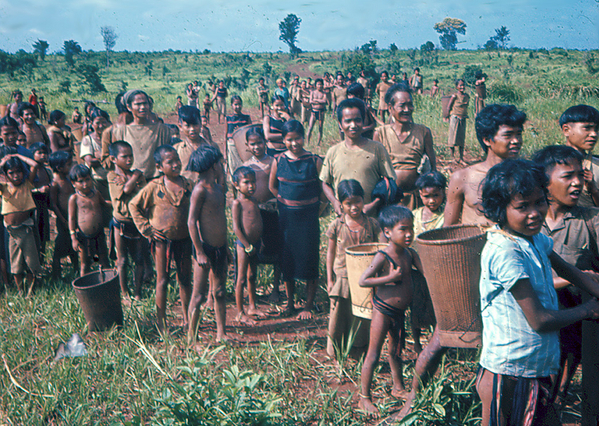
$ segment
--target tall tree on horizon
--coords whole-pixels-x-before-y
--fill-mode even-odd
[[[115,31],[113,27],[107,26],[103,26],[100,31],[103,38],[103,42],[105,46],[106,52],[106,65],[107,69],[110,65],[109,58],[109,52],[115,47],[118,36]]]
[[[457,34],[465,35],[466,31],[466,26],[465,22],[459,19],[455,18],[446,17],[443,21],[434,25],[434,30],[440,34],[439,38],[442,47],[446,50],[456,50],[456,46],[458,42]]]
[[[301,49],[296,46],[297,36],[301,22],[301,18],[298,17],[294,14],[288,14],[286,18],[279,23],[280,37],[278,38],[289,46],[290,56],[292,60],[297,53],[301,53]]]
[[[47,50],[49,47],[49,45],[47,41],[38,39],[37,41],[33,43],[34,52],[38,55],[41,61],[44,61],[46,54]]]
[[[498,45],[501,49],[505,49],[507,48],[507,44],[510,40],[510,35],[509,37],[510,32],[505,25],[500,27],[501,28],[495,29],[496,35],[493,37],[496,41]]]
[[[65,60],[70,67],[74,67],[74,61],[73,57],[81,53],[82,49],[78,42],[71,40],[64,41],[63,49],[65,56]]]

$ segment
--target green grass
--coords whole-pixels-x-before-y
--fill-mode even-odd
[[[347,355],[346,347],[339,348],[338,364],[322,355],[325,343],[322,339],[273,340],[267,336],[259,343],[236,347],[210,345],[200,354],[187,346],[181,331],[162,341],[153,326],[154,302],[152,289],[144,289],[144,300],[125,310],[125,328],[101,334],[85,334],[85,319],[69,283],[75,274],[67,267],[61,282],[48,282],[28,301],[10,290],[0,298],[0,353],[3,362],[0,377],[0,424],[20,425],[123,424],[272,424],[363,425],[366,421],[352,403],[360,378],[361,362]],[[69,115],[76,104],[69,99],[106,99],[109,103],[101,106],[113,116],[117,113],[111,101],[122,87],[144,89],[154,98],[156,111],[162,115],[172,112],[177,95],[184,95],[185,84],[197,79],[205,83],[208,78],[239,78],[244,68],[249,72],[249,87],[245,90],[230,86],[230,93],[240,93],[247,107],[257,107],[258,101],[254,88],[267,63],[272,67],[271,83],[291,66],[306,64],[315,72],[342,70],[340,52],[305,53],[291,62],[285,54],[268,53],[247,55],[230,53],[204,55],[180,52],[144,53],[117,52],[112,55],[110,69],[103,68],[103,53],[84,53],[75,62],[98,65],[107,93],[91,94],[59,55],[50,55],[28,74],[17,72],[12,76],[2,74],[0,81],[0,105],[10,102],[10,91],[20,87],[26,94],[32,86],[45,98],[50,110],[59,108]],[[516,50],[508,52],[463,51],[439,52],[437,64],[420,65],[427,89],[436,77],[445,93],[451,92],[454,78],[461,77],[467,65],[480,65],[488,75],[490,102],[504,102],[509,97],[528,114],[523,152],[526,157],[539,148],[562,140],[556,119],[569,106],[584,102],[599,108],[596,79],[585,67],[585,52],[556,50],[535,52]],[[472,351],[451,350],[440,373],[418,398],[414,415],[406,419],[406,424],[475,424],[480,416],[480,406],[473,385],[476,356]],[[447,124],[441,120],[440,98],[416,97],[415,121],[432,128],[437,155],[446,159]],[[387,393],[391,386],[388,366],[383,360],[375,372],[373,393],[384,415],[400,407]],[[57,346],[76,332],[83,335],[90,355],[52,363]],[[373,58],[377,70],[398,69],[397,64],[410,73],[413,64],[405,51],[392,56],[385,50]],[[327,115],[322,146],[306,147],[322,156],[339,138],[338,125]],[[470,119],[467,130],[467,149],[473,157],[481,154]],[[175,306],[178,295],[171,286],[167,311],[171,318],[180,315]],[[272,268],[260,269],[258,287],[268,287],[272,279]],[[328,304],[322,280],[317,300],[326,313]],[[59,92],[59,83],[67,79],[72,82],[72,93]],[[413,360],[405,363],[406,384],[411,380]],[[323,277],[325,249],[323,239],[320,269]],[[320,221],[323,236],[330,218]],[[144,71],[152,60],[153,69],[151,77]],[[208,313],[202,324],[214,321]],[[228,292],[232,293],[233,282],[228,282]]]

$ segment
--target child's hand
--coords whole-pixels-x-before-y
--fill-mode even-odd
[[[390,265],[390,268],[389,273],[387,277],[388,278],[390,282],[388,285],[395,284],[395,282],[400,281],[401,281],[402,277],[402,272],[401,267],[397,266],[397,267]]]
[[[327,280],[327,293],[329,293],[330,294],[334,286],[335,282],[334,280]]]
[[[72,238],[72,245],[73,249],[75,252],[79,252],[81,247],[79,242],[75,235],[73,233]]]
[[[588,192],[592,192],[593,190],[596,186],[594,180],[593,172],[592,171],[587,169],[583,169],[584,177],[584,182],[585,188]]]
[[[599,300],[596,298],[592,298],[592,299],[585,303],[585,304],[589,310],[587,318],[595,320],[599,319]]]
[[[210,266],[210,261],[204,252],[198,253],[196,250],[196,254],[195,259],[199,266],[202,268],[208,269]]]
[[[152,228],[152,234],[151,238],[156,241],[166,241],[167,239],[164,234],[160,231],[154,228]]]
[[[335,212],[339,217],[343,215],[343,211],[341,203],[337,200],[335,199],[333,203],[333,207]]]
[[[118,175],[117,174],[114,178],[114,183],[117,185],[121,185],[125,184],[127,180],[126,179],[125,177]]]

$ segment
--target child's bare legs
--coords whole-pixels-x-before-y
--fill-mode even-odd
[[[256,290],[257,268],[257,262],[255,258],[250,260],[247,270],[248,294],[249,303],[248,304],[248,314],[252,316],[256,316],[260,318],[265,318],[265,314],[257,308],[256,303]]]
[[[415,352],[419,354],[422,352],[422,347],[420,341],[421,334],[421,330],[419,326],[412,321],[411,326],[412,334],[414,342],[414,346],[413,347]]]
[[[21,294],[23,293],[24,283],[23,284],[24,276],[23,274],[15,274],[13,275],[15,283],[18,293]]]
[[[201,306],[206,297],[206,293],[210,271],[210,267],[202,267],[194,260],[193,265],[194,276],[193,277],[193,289],[189,305],[189,309],[188,316],[189,320],[188,337],[188,343],[195,343],[197,340],[197,332]]]
[[[217,328],[217,332],[216,341],[222,341],[226,340],[226,333],[225,329],[226,323],[226,303],[225,299],[226,295],[226,283],[227,263],[225,262],[220,271],[213,268],[211,268],[210,280],[213,286],[212,288],[213,292],[215,316]]]
[[[314,301],[317,288],[316,280],[306,280],[306,302],[304,307],[298,316],[298,320],[308,320],[313,318],[312,312],[313,306]]]
[[[401,419],[411,412],[411,406],[416,397],[421,385],[426,386],[427,382],[436,372],[438,365],[448,348],[441,346],[439,338],[439,333],[436,327],[430,340],[419,355],[415,365],[411,391],[397,419]]]
[[[191,259],[189,255],[183,255],[181,256],[175,256],[175,261],[177,273],[177,279],[179,286],[180,300],[181,300],[184,324],[186,328],[189,324],[189,318],[188,313],[192,291],[191,282]]]
[[[136,240],[128,241],[129,247],[133,251],[130,251],[135,262],[134,275],[134,295],[136,300],[142,300],[142,287],[144,274],[145,272],[146,266],[152,263],[148,261],[143,261],[144,255],[145,239],[141,238]]]
[[[330,311],[328,328],[327,347],[327,354],[333,358],[335,355],[335,346],[339,349],[342,341],[342,337],[346,337],[345,343],[349,334],[349,321],[351,317],[351,304],[350,300],[335,296],[330,297]]]
[[[162,241],[155,241],[154,248],[154,259],[156,271],[156,293],[157,325],[160,333],[164,333],[166,329],[166,304],[168,284],[167,263],[168,262],[167,255],[167,249],[166,242]]]
[[[26,296],[27,298],[31,296],[36,282],[36,277],[30,272],[28,272],[25,277],[25,285],[27,289],[27,293]]]
[[[290,315],[294,313],[295,311],[294,295],[295,293],[295,280],[291,279],[289,280],[285,280],[284,282],[286,293],[287,298],[287,302],[286,313]]]
[[[235,244],[237,259],[237,277],[235,293],[237,311],[238,313],[236,320],[241,323],[248,325],[254,325],[257,323],[246,314],[243,306],[244,298],[244,286],[247,281],[248,283],[248,293],[251,307],[252,303],[255,310],[255,303],[248,277],[248,271],[250,264],[249,257],[242,246]]]
[[[380,355],[391,320],[387,317],[375,309],[372,315],[369,345],[367,354],[364,361],[361,373],[361,389],[359,407],[371,415],[377,417],[381,414],[373,403],[370,391],[373,377],[374,370],[380,358]],[[393,378],[395,388],[395,375]]]
[[[482,406],[482,420],[481,425],[489,425],[491,403],[493,399],[493,376],[488,370],[484,370],[483,374],[480,380],[476,385],[476,389],[479,396],[481,400]]]
[[[80,276],[82,276],[88,273],[91,269],[91,263],[86,249],[81,245],[80,246],[78,252],[79,256],[80,270]]]
[[[114,228],[114,233],[113,233],[115,241],[117,256],[116,267],[119,277],[119,282],[121,290],[122,296],[128,298],[130,297],[128,288],[127,284],[126,269],[126,258],[127,254],[126,247],[126,239],[119,233],[117,228]],[[137,282],[137,275],[138,266],[136,266],[136,279]]]
[[[318,146],[320,146],[322,140],[323,134],[323,130],[325,114],[324,112],[325,111],[321,112],[321,116],[319,122],[319,133]]]
[[[311,112],[309,121],[308,134],[306,142],[308,146],[310,143],[310,141],[311,135],[315,121],[316,121],[315,114],[314,112]]]

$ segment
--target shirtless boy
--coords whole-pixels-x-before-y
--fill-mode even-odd
[[[512,105],[493,104],[486,107],[477,115],[475,124],[478,141],[486,155],[486,159],[467,168],[457,171],[451,176],[448,187],[447,202],[444,213],[445,217],[444,226],[459,224],[488,224],[488,220],[483,216],[480,207],[481,198],[480,185],[490,168],[508,158],[514,158],[518,157],[522,144],[522,135],[523,127],[527,115]]]
[[[322,140],[325,114],[325,109],[328,101],[326,93],[323,91],[324,87],[323,79],[315,79],[315,89],[310,92],[310,101],[312,112],[310,117],[307,141],[307,144],[310,144],[311,132],[316,121],[318,121],[319,129],[319,134],[318,145],[320,145]]]
[[[266,153],[266,144],[262,128],[252,128],[246,134],[246,144],[252,156],[249,160],[243,163],[243,166],[249,167],[254,171],[256,178],[256,188],[253,197],[257,200],[260,210],[263,225],[261,263],[274,263],[274,276],[273,289],[269,299],[272,302],[278,302],[280,298],[279,288],[281,272],[280,266],[278,261],[281,245],[281,236],[279,226],[279,218],[276,206],[276,199],[269,188],[269,179],[271,167],[275,159]]]
[[[522,132],[526,114],[511,105],[490,104],[477,115],[475,124],[477,137],[482,148],[486,153],[486,157],[484,161],[455,172],[450,179],[446,205],[444,213],[444,227],[459,224],[474,224],[489,225],[489,221],[484,217],[481,209],[482,195],[481,183],[493,166],[509,158],[517,158],[522,145]],[[446,350],[440,343],[436,328],[431,339],[419,356],[415,366],[414,377],[412,383],[412,389],[399,415],[401,419],[411,411],[411,406],[421,385],[425,385],[430,376],[434,375],[438,364]]]
[[[344,100],[348,98],[347,88],[344,80],[343,75],[337,75],[334,86],[332,88],[332,112],[331,114],[332,118],[335,118],[337,106]]]
[[[74,124],[82,124],[82,120],[83,116],[82,115],[79,111],[79,109],[78,107],[74,107],[74,111],[73,111],[71,119]]]
[[[72,157],[71,153],[64,151],[58,151],[51,154],[49,158],[49,164],[53,171],[53,179],[50,194],[50,207],[56,216],[56,221],[57,235],[55,240],[52,264],[52,278],[56,279],[61,276],[61,259],[68,256],[75,270],[79,269],[78,257],[72,246],[69,234],[68,209],[70,196],[74,194],[75,190],[68,177],[72,166]]]
[[[24,133],[26,135],[27,141],[25,148],[29,148],[33,144],[37,142],[42,142],[49,146],[50,142],[45,127],[37,123],[37,116],[34,107],[28,103],[22,103],[18,110],[22,123],[21,129]]]
[[[405,394],[403,379],[401,352],[402,348],[401,337],[404,332],[404,321],[405,311],[410,304],[413,292],[411,272],[413,267],[422,272],[422,265],[417,253],[409,247],[413,241],[413,217],[410,210],[400,205],[384,208],[379,217],[379,222],[389,243],[387,247],[376,254],[367,270],[363,273],[359,283],[361,287],[374,287],[373,300],[373,310],[368,351],[362,368],[361,379],[360,408],[369,414],[378,417],[379,411],[373,403],[370,391],[375,367],[379,360],[381,350],[387,334],[389,338],[389,354],[388,358],[393,380],[392,396],[399,398]]]
[[[233,181],[238,195],[231,205],[233,225],[233,229],[237,238],[236,242],[237,262],[236,302],[238,314],[236,318],[238,322],[248,325],[256,325],[253,316],[261,317],[265,316],[256,308],[256,288],[257,256],[260,248],[263,226],[260,210],[257,201],[253,196],[256,190],[256,173],[249,167],[241,166],[233,173]],[[246,313],[243,306],[244,290],[247,281],[249,307]]]
[[[271,114],[270,113],[269,98],[269,88],[265,85],[265,81],[263,77],[259,78],[257,89],[256,88],[259,99],[260,104],[259,106],[261,114],[261,118],[263,118],[265,114],[265,109],[268,109],[267,115]]]
[[[226,274],[228,261],[230,254],[227,245],[227,227],[225,211],[225,193],[222,186],[218,184],[216,180],[222,157],[220,151],[208,145],[203,145],[191,155],[189,169],[199,174],[198,181],[192,192],[187,226],[193,243],[194,271],[193,291],[189,308],[189,314],[190,324],[188,332],[188,343],[196,343],[201,306],[206,297],[208,279],[210,279],[213,296],[217,330],[216,341],[225,341],[226,309],[225,301],[226,291]]]
[[[129,210],[135,224],[140,233],[150,240],[156,269],[156,294],[157,326],[160,333],[164,333],[166,329],[166,307],[169,276],[169,264],[174,258],[176,267],[176,274],[183,314],[184,328],[189,325],[188,309],[191,292],[190,280],[191,270],[191,243],[186,225],[189,211],[192,184],[181,175],[181,162],[175,149],[169,145],[161,145],[154,152],[154,161],[161,176],[149,182],[129,203]]]
[[[385,122],[388,115],[388,106],[385,100],[385,96],[388,90],[393,83],[388,81],[389,76],[387,71],[383,71],[381,74],[380,80],[376,87],[375,91],[378,95],[379,99],[379,106],[378,108],[380,117],[383,122]]]
[[[69,177],[76,192],[69,198],[68,211],[69,231],[73,249],[79,253],[81,277],[90,272],[95,255],[97,256],[102,267],[109,268],[108,253],[103,225],[103,209],[110,206],[109,202],[105,201],[99,191],[95,189],[90,169],[82,163],[73,167],[69,173]]]
[[[143,238],[135,226],[128,207],[129,201],[147,184],[141,170],[131,170],[133,163],[132,147],[126,142],[118,141],[111,144],[109,148],[110,158],[114,166],[114,171],[110,171],[107,176],[113,209],[112,225],[117,257],[117,268],[121,290],[123,297],[129,297],[127,282],[126,264],[129,253],[135,265],[134,278],[134,295],[137,300],[141,300],[141,289],[144,271],[143,251],[146,246]]]

